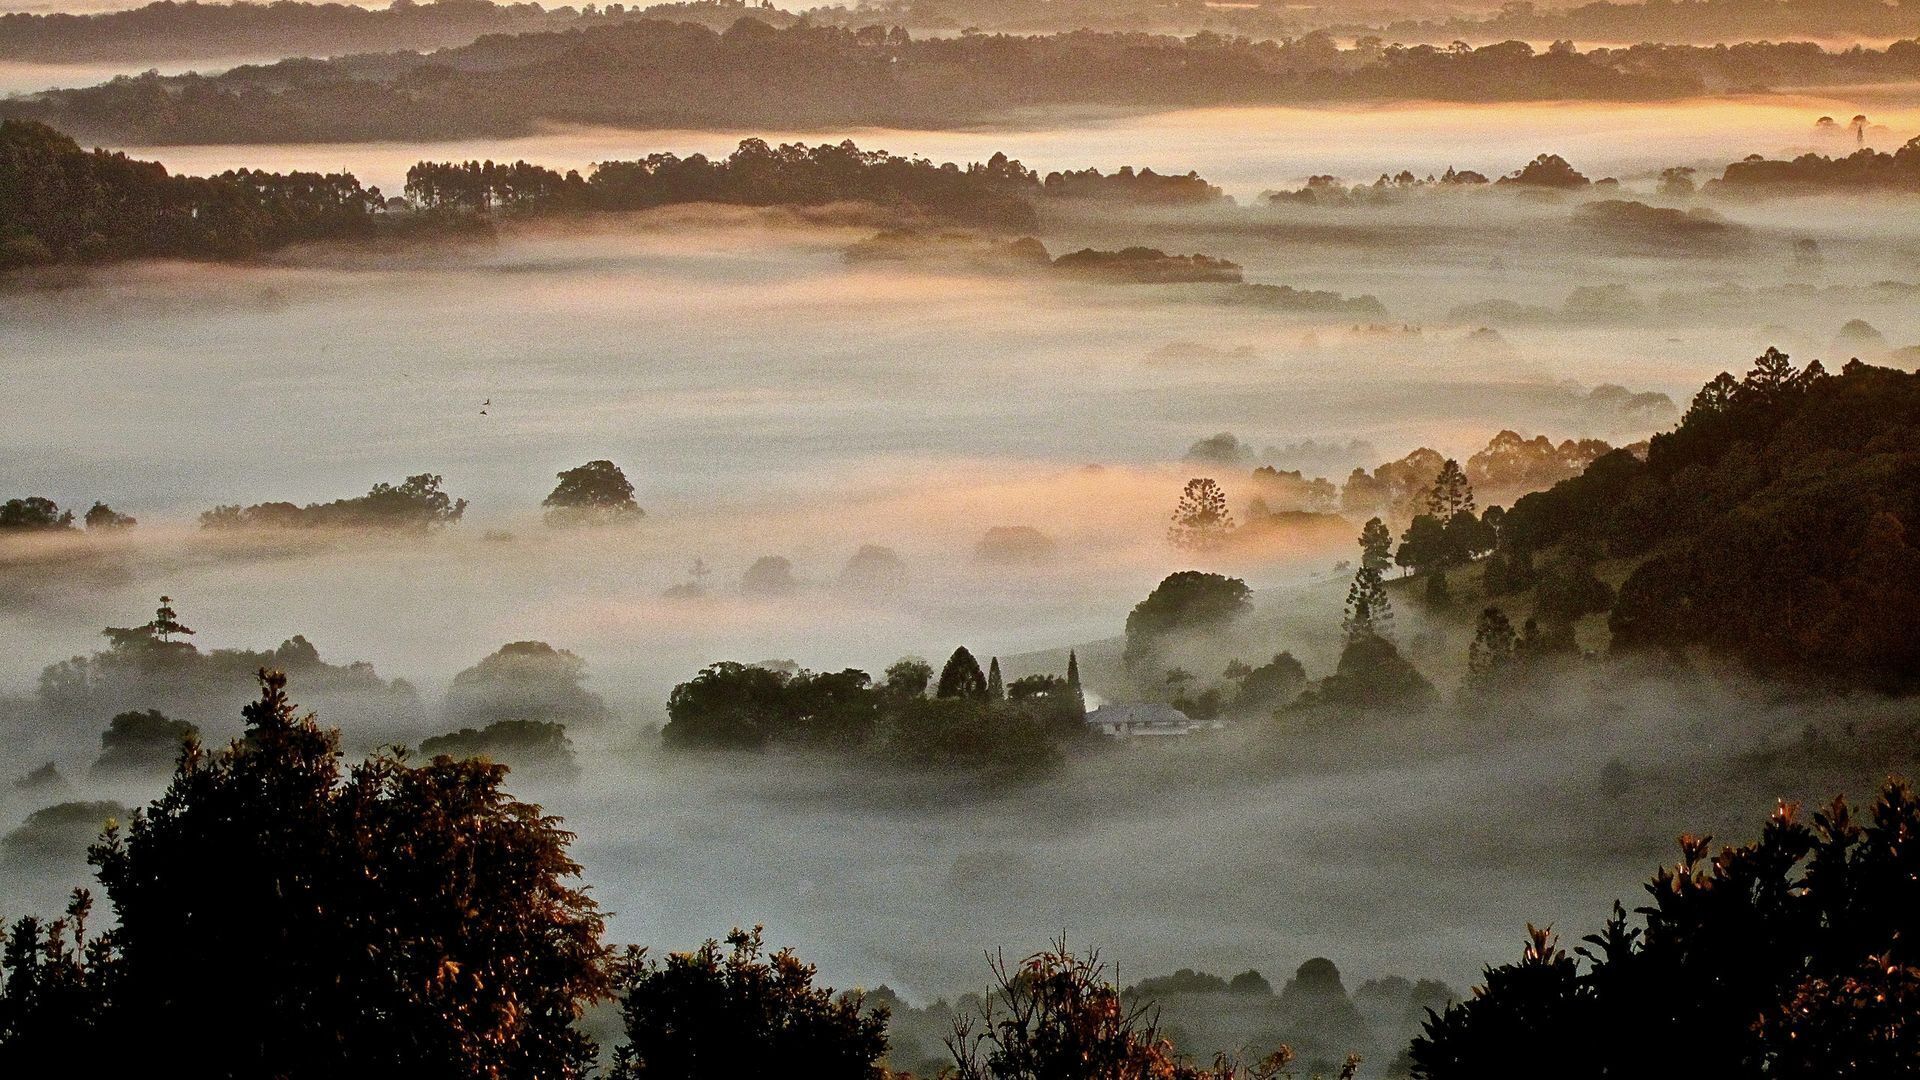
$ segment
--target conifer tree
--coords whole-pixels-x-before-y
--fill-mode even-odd
[[[1390,530],[1379,517],[1373,517],[1365,525],[1358,541],[1362,551],[1361,566],[1384,572],[1391,564],[1393,538]]]
[[[1476,512],[1473,491],[1464,472],[1456,459],[1449,458],[1444,463],[1428,495],[1427,510],[1443,523],[1451,521],[1455,515],[1463,511],[1470,514]]]
[[[1223,545],[1236,526],[1229,510],[1225,493],[1215,481],[1209,478],[1194,478],[1187,483],[1173,513],[1168,539],[1173,546],[1189,550],[1213,550]]]
[[[1392,610],[1378,571],[1363,566],[1356,574],[1347,596],[1342,627],[1349,641],[1373,637],[1389,637],[1391,630]]]
[[[943,668],[936,689],[936,698],[963,698],[986,699],[988,686],[986,676],[969,650],[963,646],[956,649]]]
[[[991,657],[987,677],[986,695],[989,700],[996,701],[1001,701],[1005,699],[1005,691],[1001,671],[997,657]]]
[[[1077,662],[1076,651],[1070,650],[1066,677],[1068,702],[1069,708],[1076,719],[1084,721],[1087,710]]]
[[[1472,682],[1484,684],[1496,678],[1514,663],[1519,637],[1508,617],[1498,606],[1489,606],[1483,610],[1477,622],[1475,637],[1469,649],[1468,661],[1469,677]]]

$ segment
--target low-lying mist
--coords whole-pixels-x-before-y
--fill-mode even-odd
[[[1340,480],[1424,446],[1465,461],[1499,431],[1632,445],[1670,424],[1703,382],[1774,345],[1835,367],[1852,356],[1911,368],[1920,338],[1920,227],[1903,203],[1828,197],[1753,203],[1659,196],[1646,169],[1792,141],[1775,105],[1634,110],[1526,109],[1526,150],[1513,147],[1514,112],[1451,109],[1473,132],[1450,163],[1413,148],[1439,121],[1418,113],[1276,114],[1262,137],[1286,149],[1228,162],[1229,118],[1189,117],[1154,159],[1225,183],[1241,204],[1175,211],[1043,212],[1039,237],[1053,255],[1142,244],[1238,262],[1245,283],[1133,284],[915,260],[850,260],[876,228],[854,216],[690,207],[564,225],[508,224],[495,240],[410,251],[300,249],[259,265],[128,264],[1,295],[9,418],[0,428],[0,495],[108,502],[138,526],[5,542],[0,560],[0,834],[55,802],[102,802],[0,854],[0,911],[51,910],[86,874],[83,840],[97,818],[151,799],[165,777],[95,775],[106,715],[48,718],[38,680],[46,666],[102,648],[101,628],[137,625],[165,594],[202,649],[269,650],[300,635],[330,664],[370,662],[381,689],[306,695],[357,752],[450,731],[449,681],[508,642],[542,641],[578,655],[608,716],[571,727],[578,777],[515,772],[508,786],[565,817],[614,939],[676,949],[757,922],[841,987],[887,984],[917,1004],[985,987],[984,950],[1022,954],[1063,933],[1123,964],[1123,982],[1188,967],[1282,979],[1311,956],[1333,958],[1351,986],[1388,974],[1470,986],[1483,963],[1517,952],[1523,923],[1591,926],[1615,897],[1627,901],[1679,832],[1742,834],[1776,799],[1865,792],[1896,762],[1808,750],[1904,722],[1897,704],[1583,667],[1505,703],[1347,721],[1261,712],[1169,745],[1077,745],[1042,782],[1002,784],[789,750],[737,755],[670,752],[657,738],[670,689],[719,659],[879,672],[902,655],[941,660],[959,644],[1019,675],[1062,672],[1073,646],[1094,702],[1140,696],[1117,673],[1126,614],[1168,573],[1196,567],[1242,577],[1257,591],[1254,615],[1198,654],[1209,668],[1291,652],[1315,679],[1333,669],[1357,521],[1197,554],[1168,544],[1169,514],[1189,478],[1214,477],[1244,520],[1260,463]],[[1516,166],[1548,149],[1625,188],[1570,197],[1416,190],[1380,207],[1332,208],[1255,200],[1322,171]],[[198,515],[219,505],[332,501],[423,472],[471,504],[459,522],[433,532],[201,529]],[[646,515],[619,527],[550,528],[540,506],[560,471],[604,458],[623,468]],[[1742,231],[1739,249],[1663,247],[1575,216],[1596,198],[1714,211]],[[1403,649],[1450,696],[1473,631],[1397,599]],[[1029,140],[1031,166],[1137,156],[1138,123]],[[1385,317],[1300,309],[1242,284],[1375,297]],[[245,678],[186,716],[211,744],[236,736]],[[380,171],[436,151],[373,147],[325,163]],[[933,136],[905,150],[1007,145],[1001,134]],[[1390,133],[1329,161],[1341,123]],[[14,784],[52,760],[66,788]],[[245,163],[284,167],[305,160],[248,147]],[[204,170],[226,149],[160,155]],[[705,134],[674,149],[726,149]]]

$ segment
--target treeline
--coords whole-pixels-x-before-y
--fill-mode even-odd
[[[200,515],[200,524],[205,529],[280,528],[391,529],[425,531],[459,521],[468,505],[466,499],[456,499],[441,490],[442,477],[432,474],[413,475],[398,485],[377,482],[367,495],[302,506],[288,502],[270,502],[247,506],[221,505]]]
[[[160,0],[135,9],[89,13],[0,13],[0,59],[52,64],[220,59],[266,55],[338,55],[351,52],[435,49],[466,44],[485,34],[556,30],[634,17],[619,3],[588,12],[570,6],[544,9],[537,3],[496,4],[487,0],[433,0],[427,3],[402,2],[379,10],[348,4],[278,0],[272,3],[207,3]]]
[[[596,164],[586,176],[522,162],[419,163],[409,169],[404,198],[387,199],[349,174],[274,173],[243,169],[205,178],[170,175],[163,165],[101,150],[84,151],[73,139],[36,121],[0,121],[0,269],[149,257],[245,259],[294,243],[476,235],[485,233],[487,215],[500,213],[578,214],[633,211],[689,202],[808,207],[839,203],[862,203],[893,217],[955,223],[1009,231],[1031,230],[1037,223],[1036,200],[1099,199],[1156,205],[1210,203],[1225,197],[1196,174],[1170,175],[1125,167],[1108,175],[1092,169],[1042,175],[1001,154],[966,166],[861,149],[851,142],[811,146],[746,139],[725,159],[665,154]]]
[[[486,212],[496,210],[552,212],[640,210],[674,203],[707,202],[760,206],[864,202],[960,223],[1010,229],[1030,229],[1038,223],[1030,200],[1043,189],[1039,175],[1002,155],[964,167],[860,149],[850,141],[836,145],[770,144],[750,138],[724,159],[656,153],[640,160],[601,162],[585,177],[519,162],[417,163],[407,173],[406,194],[409,203],[424,210]]]
[[[1886,49],[1828,53],[1814,46],[1755,44],[1720,49],[1650,46],[1582,53],[1569,47],[1539,52],[1518,40],[1476,49],[1340,47],[1324,34],[1284,42],[1232,39],[1205,33],[1186,39],[1127,33],[1075,33],[1033,37],[975,35],[917,40],[896,28],[840,29],[797,24],[781,31],[748,16],[720,34],[693,24],[644,21],[580,31],[499,36],[424,56],[366,56],[238,68],[220,75],[142,76],[0,104],[0,114],[37,118],[95,138],[147,143],[215,143],[404,140],[525,134],[553,122],[644,128],[839,127],[857,125],[933,128],[984,122],[1021,108],[1094,105],[1136,109],[1414,99],[1469,102],[1674,99],[1729,85],[1752,89],[1908,80],[1920,75],[1920,42],[1898,42]]]
[[[1914,138],[1892,153],[1863,149],[1842,157],[1808,154],[1786,161],[1755,157],[1728,165],[1720,179],[1708,181],[1704,188],[1707,193],[1742,196],[1764,194],[1794,194],[1820,192],[1920,192],[1920,138]]]
[[[1534,40],[1576,39],[1585,41],[1673,43],[1846,38],[1884,39],[1920,36],[1920,5],[1902,0],[1647,0],[1630,4],[1604,0],[1561,9],[1524,0],[1505,4],[1494,14],[1437,21],[1396,20],[1371,32],[1403,40],[1446,40],[1495,36]],[[1358,26],[1344,28],[1356,33],[1370,32]]]
[[[1698,184],[1694,168],[1676,166],[1662,171],[1656,193],[1665,198],[1684,199],[1696,195],[1744,197],[1835,192],[1920,192],[1920,137],[1889,153],[1866,148],[1838,157],[1809,153],[1786,161],[1755,155],[1727,165],[1720,176]],[[1480,190],[1492,186],[1518,189],[1615,192],[1622,186],[1613,178],[1591,179],[1558,155],[1542,154],[1526,166],[1493,180],[1478,172],[1448,168],[1444,173],[1421,176],[1409,170],[1379,176],[1373,182],[1350,184],[1333,175],[1313,175],[1298,189],[1264,191],[1259,199],[1266,205],[1344,208],[1391,205],[1414,195]],[[1639,231],[1669,244],[1677,233],[1683,243],[1722,243],[1744,232],[1739,226],[1711,217],[1617,199],[1589,204],[1576,214],[1576,221],[1610,230]],[[1821,125],[1843,130],[1829,117]]]
[[[381,194],[348,174],[287,173],[240,170],[204,178],[172,175],[161,165],[102,150],[85,151],[70,137],[37,122],[0,121],[0,270],[56,263],[89,263],[148,257],[215,259],[247,258],[296,242],[364,238],[378,232]]]
[[[0,504],[0,533],[64,533],[79,531],[74,510],[63,510],[55,501],[37,496],[11,498]],[[79,520],[88,532],[123,530],[135,526],[138,522],[134,517],[117,512],[104,502],[96,501]]]

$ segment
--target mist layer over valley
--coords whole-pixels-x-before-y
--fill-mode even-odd
[[[1908,533],[1920,342],[1920,97],[1886,84],[1657,102],[1026,112],[988,128],[647,131],[578,126],[446,140],[120,146],[143,166],[10,119],[0,185],[0,483],[0,913],[59,910],[100,828],[163,794],[179,747],[256,738],[254,668],[277,668],[355,758],[389,747],[505,762],[511,791],[561,818],[612,941],[674,951],[757,923],[837,988],[885,986],[895,1012],[893,1068],[930,1075],[960,995],[987,990],[986,953],[1091,946],[1164,1006],[1173,1043],[1198,1060],[1292,1042],[1317,1073],[1360,1051],[1364,1076],[1404,1075],[1427,1008],[1464,1000],[1534,923],[1575,939],[1619,898],[1631,909],[1681,833],[1745,840],[1781,801],[1863,800],[1915,762],[1911,650],[1899,612],[1920,586]],[[1753,611],[1861,611],[1854,624],[1691,625],[1688,613],[1733,608],[1732,565],[1757,566]],[[150,218],[92,210],[102,176],[152,196]],[[1354,17],[1449,27],[1487,12],[1368,10]],[[622,1021],[606,1005],[582,1021],[609,1051]]]

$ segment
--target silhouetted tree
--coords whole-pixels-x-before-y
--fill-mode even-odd
[[[1392,563],[1391,557],[1393,545],[1392,533],[1380,518],[1374,517],[1367,521],[1359,538],[1359,544],[1362,550],[1361,565],[1383,573]]]
[[[1170,543],[1179,548],[1204,551],[1217,549],[1225,543],[1235,527],[1224,492],[1216,482],[1209,478],[1194,478],[1187,483],[1173,513],[1168,536]]]
[[[1393,612],[1378,571],[1362,566],[1356,573],[1346,598],[1342,626],[1343,631],[1349,641],[1367,637],[1386,637],[1391,635]]]
[[[1070,649],[1066,680],[1070,714],[1078,721],[1084,721],[1087,710],[1077,662],[1077,653]]]
[[[85,889],[74,890],[64,916],[45,923],[34,917],[19,918],[0,938],[0,1074],[23,1077],[74,1075],[127,1061],[129,1056],[115,1042],[120,1033],[109,1026],[120,970],[112,933],[89,937],[85,929],[92,910],[92,894]]]
[[[1165,577],[1146,598],[1132,609],[1126,622],[1125,664],[1135,670],[1153,666],[1153,658],[1164,638],[1184,632],[1203,633],[1221,630],[1251,610],[1251,591],[1241,579],[1197,571],[1181,571]]]
[[[96,501],[84,516],[85,528],[90,531],[105,531],[120,530],[134,527],[138,523],[134,517],[117,512],[103,502]]]
[[[638,952],[627,959],[621,981],[626,1042],[617,1050],[610,1075],[617,1080],[731,1080],[736,1077],[806,1076],[830,1080],[876,1080],[883,1075],[878,1063],[887,1050],[888,1011],[883,1005],[868,1010],[859,991],[837,996],[831,988],[814,985],[816,969],[785,949],[763,958],[762,928],[734,930],[726,938],[726,949],[711,939],[694,952],[672,954],[659,961]]]
[[[91,767],[95,776],[112,776],[116,774],[163,773],[170,771],[185,750],[197,750],[199,731],[191,722],[169,719],[158,710],[125,711],[113,717],[101,738],[102,752]]]
[[[1669,1075],[1745,1078],[1898,1076],[1920,1069],[1920,1038],[1912,1005],[1920,979],[1914,943],[1920,920],[1920,806],[1903,782],[1887,783],[1869,812],[1858,819],[1843,799],[1803,823],[1793,805],[1780,805],[1757,841],[1709,854],[1709,839],[1682,836],[1680,863],[1658,871],[1647,886],[1644,929],[1632,927],[1621,904],[1578,952],[1587,968],[1558,948],[1549,931],[1532,929],[1520,963],[1490,968],[1472,998],[1431,1017],[1410,1051],[1416,1077],[1439,1080],[1509,1074],[1515,1063],[1553,1061],[1555,1076],[1594,1078],[1635,1075],[1655,1059]]]
[[[1427,495],[1426,506],[1428,512],[1443,522],[1449,521],[1460,512],[1475,513],[1473,490],[1465,473],[1457,460],[1450,458],[1444,462]]]
[[[244,710],[247,736],[224,751],[184,756],[169,790],[123,833],[110,828],[91,856],[119,919],[118,1043],[139,1055],[151,1054],[211,1015],[222,1017],[224,1035],[197,1048],[195,1072],[220,1077],[373,1075],[540,1077],[584,1077],[593,1046],[573,1025],[584,1005],[607,991],[600,916],[583,890],[567,882],[579,874],[557,820],[501,791],[504,767],[439,758],[421,767],[380,755],[342,774],[337,734],[296,713],[279,673],[261,672],[262,697]]]
[[[1519,637],[1505,613],[1497,606],[1489,606],[1483,610],[1477,621],[1474,638],[1469,648],[1468,661],[1469,683],[1480,687],[1491,686],[1514,664]]]
[[[959,1017],[947,1045],[954,1058],[956,1080],[1269,1080],[1288,1074],[1295,1056],[1284,1044],[1256,1064],[1244,1066],[1223,1058],[1207,1069],[1182,1060],[1158,1031],[1151,1001],[1127,1003],[1118,987],[1109,982],[1099,955],[1075,956],[1062,941],[1012,967],[997,958],[992,965],[996,989],[985,997],[980,1012]],[[1342,1070],[1343,1080],[1350,1080],[1359,1063],[1356,1057]]]
[[[637,504],[633,487],[620,468],[610,461],[603,458],[557,474],[558,484],[541,504],[548,509],[544,516],[547,524],[555,526],[628,522],[644,517],[644,512]]]
[[[1007,698],[997,657],[991,657],[987,678],[986,696],[989,701],[1000,701]]]
[[[74,514],[70,511],[63,511],[52,501],[41,497],[12,498],[0,504],[0,531],[60,531],[73,529]]]
[[[885,670],[884,688],[891,693],[903,697],[922,697],[932,682],[934,673],[929,661],[916,657],[907,657],[895,662]]]
[[[988,681],[971,652],[963,646],[956,649],[944,666],[940,674],[935,697],[940,698],[969,698],[985,700],[988,696]]]

